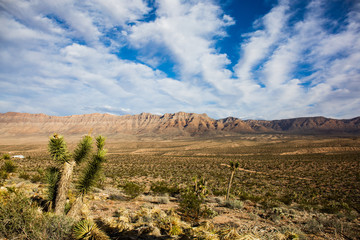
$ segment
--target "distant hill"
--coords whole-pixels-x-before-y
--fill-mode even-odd
[[[211,118],[204,114],[200,114],[180,112],[172,114],[157,115],[146,113],[135,115],[125,115],[121,116],[96,113],[92,114],[65,116],[61,117],[42,114],[34,114],[9,112],[7,113],[0,113],[0,136],[41,135],[49,135],[55,132],[65,135],[72,134],[85,134],[91,131],[97,134],[112,135],[122,134],[135,135],[146,135],[150,136],[154,135],[175,136],[202,136],[233,135],[245,133],[283,133],[306,134],[360,134],[360,117],[350,119],[340,120],[321,117],[308,117],[268,121],[262,120],[243,120],[233,117],[217,120]]]

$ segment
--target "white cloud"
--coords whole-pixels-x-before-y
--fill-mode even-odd
[[[326,1],[310,1],[306,9],[303,20],[291,12],[285,0],[275,7],[264,17],[257,22],[264,28],[248,34],[248,39],[242,46],[242,57],[235,69],[240,82],[238,86],[243,92],[242,98],[238,99],[237,103],[244,106],[242,115],[252,118],[259,117],[261,113],[265,119],[314,115],[324,115],[334,117],[344,116],[344,109],[355,109],[360,107],[358,103],[359,87],[356,79],[360,79],[358,54],[359,50],[358,45],[360,33],[357,23],[359,10],[355,8],[354,12],[349,13],[346,26],[341,28],[338,33],[334,33],[327,29],[330,20],[325,17]],[[300,74],[304,64],[308,71],[312,72],[309,76]],[[286,20],[291,21],[294,25],[290,28]],[[255,110],[249,109],[248,106],[256,106]],[[353,116],[354,112],[349,111],[349,116]],[[340,107],[347,102],[352,104]],[[261,88],[256,84],[263,84]],[[272,35],[268,32],[277,33]],[[277,16],[272,18],[267,16]]]
[[[208,90],[199,88],[199,87],[191,85],[188,83],[167,78],[158,81],[159,89],[160,89],[176,100],[184,103],[188,105],[202,105],[208,101],[219,101],[219,99],[211,94]]]
[[[120,1],[112,0],[92,0],[93,8],[102,10],[99,12],[98,21],[100,17],[105,27],[110,28],[113,26],[123,26],[130,22],[134,22],[142,18],[146,14],[151,10],[144,1],[140,0],[124,0]]]
[[[278,44],[278,40],[284,40],[286,31],[286,23],[289,17],[288,14],[289,5],[288,1],[283,1],[282,3],[275,7],[267,14],[261,19],[257,21],[257,25],[263,25],[263,29],[244,35],[250,38],[241,46],[241,58],[239,62],[235,68],[235,72],[241,81],[245,81],[252,80],[254,77],[252,73],[254,69],[259,63],[262,60],[270,54],[274,45]]]
[[[201,1],[185,2],[177,0],[173,1],[166,0],[162,0],[158,2],[158,8],[156,12],[157,17],[155,21],[151,22],[145,22],[134,26],[129,36],[130,43],[137,48],[142,48],[147,45],[158,48],[167,49],[168,53],[178,65],[176,70],[180,73],[182,80],[188,81],[195,77],[213,85],[218,91],[224,91],[223,86],[220,82],[230,77],[231,73],[224,69],[229,62],[227,56],[223,54],[219,54],[214,47],[214,38],[218,36],[225,36],[224,27],[234,24],[231,17],[223,14],[220,8],[207,1]]]
[[[97,111],[121,114],[146,112],[159,113],[184,111],[201,113],[205,112],[216,118],[231,116],[249,118],[264,118],[269,119],[316,115],[347,118],[359,115],[360,97],[360,4],[355,4],[346,17],[345,22],[337,23],[329,19],[326,14],[328,1],[323,0],[309,0],[303,16],[294,9],[294,1],[281,1],[266,14],[254,23],[254,31],[243,35],[244,40],[240,45],[240,58],[232,71],[228,67],[231,63],[227,55],[217,48],[218,40],[227,36],[228,27],[236,24],[233,17],[226,14],[214,1],[202,0],[183,1],[179,0],[157,0],[154,5],[142,0],[102,0],[80,1],[0,0],[0,86],[4,93],[0,98],[0,111],[42,112],[57,115],[79,114]],[[170,61],[176,76],[160,70],[164,61]],[[136,59],[126,56],[126,51],[129,46],[139,54]]]

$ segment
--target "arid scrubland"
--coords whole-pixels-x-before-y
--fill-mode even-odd
[[[106,234],[94,239],[106,239],[106,235],[111,239],[360,239],[360,139],[356,137],[322,137],[273,134],[251,134],[235,137],[167,140],[161,139],[145,139],[125,141],[109,137],[105,146],[107,153],[101,177],[93,191],[85,197],[81,216],[85,219],[80,226]],[[65,223],[62,234],[58,227],[53,227],[58,235],[50,239],[82,238],[75,234],[79,229],[79,223],[73,223],[72,219],[60,220],[56,218],[45,208],[46,188],[45,173],[47,168],[54,165],[47,150],[47,138],[41,143],[22,142],[21,144],[1,142],[0,154],[22,155],[26,158],[1,159],[1,208],[0,221],[4,222],[7,218],[6,214],[13,214],[4,205],[14,198],[18,199],[18,204],[24,208],[28,200],[32,206],[37,206],[37,214],[33,215],[39,223],[46,220],[56,226]],[[231,169],[225,166],[232,162],[240,162],[232,183],[229,202],[225,200]],[[76,198],[74,183],[68,195],[68,209]],[[68,138],[70,152],[74,149],[79,138]],[[46,236],[43,224],[38,229],[24,230],[43,233],[35,236]],[[0,229],[0,237],[12,238],[5,234],[6,229]],[[75,169],[74,180],[79,176],[80,170]],[[12,171],[8,171],[10,161],[15,167]],[[29,239],[20,231],[20,239]]]

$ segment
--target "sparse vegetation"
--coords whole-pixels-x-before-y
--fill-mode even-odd
[[[48,214],[42,213],[36,205],[27,197],[22,193],[15,190],[9,190],[0,192],[0,238],[15,239],[50,239],[57,240],[63,239],[65,240],[70,238],[72,222],[70,218],[63,217],[59,217],[52,214]]]
[[[12,173],[16,171],[17,167],[17,166],[14,162],[10,160],[6,160],[0,170],[0,171],[4,171],[8,173]]]
[[[151,185],[151,190],[154,194],[158,194],[162,195],[165,194],[169,194],[173,196],[180,193],[180,191],[178,187],[170,185],[171,184],[165,181],[156,181],[158,182],[153,182]]]
[[[200,178],[199,180],[195,177],[193,180],[193,185],[186,188],[181,195],[180,202],[179,204],[180,210],[184,215],[186,217],[191,218],[195,220],[197,220],[202,216],[206,215],[206,211],[203,210],[203,204],[207,195],[208,191],[206,186],[206,182],[204,178]]]
[[[121,187],[124,191],[126,195],[133,199],[137,197],[144,192],[144,187],[139,184],[135,182],[130,182],[128,181],[121,185]]]
[[[5,160],[10,160],[11,158],[10,154],[6,153],[2,155],[2,159]]]
[[[96,222],[98,229],[102,229],[111,239],[120,239],[128,237],[149,239],[154,237],[196,239],[277,239],[357,239],[359,235],[360,183],[359,150],[360,138],[323,138],[273,135],[249,135],[242,138],[228,138],[204,141],[157,141],[124,142],[114,141],[107,143],[108,152],[107,160],[103,167],[104,176],[101,190],[92,184],[83,196],[84,209],[82,213],[91,224]],[[45,191],[42,180],[31,183],[34,187],[25,188],[28,194],[22,198],[32,210],[32,218],[25,221],[33,222],[35,218],[39,225],[32,224],[34,234],[41,234],[52,229],[59,234],[57,239],[75,239],[73,222],[67,224],[63,231],[59,229],[65,219],[75,221],[65,216],[57,216],[39,209],[35,203],[28,199],[35,190],[37,195],[44,198],[49,191]],[[46,152],[42,150],[33,151],[30,147],[17,145],[20,151],[30,151],[26,155],[32,158],[16,159],[16,165],[22,168],[19,173],[8,174],[3,180],[3,190],[0,200],[6,202],[7,196],[17,188],[11,181],[17,177],[47,176],[47,171],[41,171],[51,166]],[[79,185],[87,165],[94,160],[90,153],[88,162],[78,164],[74,171],[74,186],[70,187],[68,209],[72,206],[80,191]],[[234,176],[222,166],[231,162],[238,163]],[[0,237],[26,239],[17,229],[10,235],[4,235]],[[10,147],[0,146],[2,152],[14,152]],[[40,219],[47,219],[51,226],[43,226]],[[3,216],[11,214],[3,208]],[[70,144],[69,149],[77,149],[76,145]],[[229,202],[224,199],[229,192]],[[193,176],[203,176],[203,178],[193,178]]]

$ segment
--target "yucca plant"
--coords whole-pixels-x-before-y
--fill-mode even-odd
[[[54,207],[57,194],[60,177],[60,169],[56,167],[52,167],[48,169],[47,170],[45,177],[46,175],[46,180],[48,184],[47,189],[47,198],[50,204],[49,209],[50,207],[50,209]]]
[[[236,228],[231,227],[223,229],[219,232],[222,240],[227,240],[240,239],[241,235],[239,233]]]
[[[8,173],[12,173],[16,171],[17,167],[13,161],[11,160],[7,160],[3,163],[5,164],[1,167],[1,171],[2,170]]]
[[[64,214],[67,193],[71,180],[73,172],[74,166],[82,162],[89,154],[91,150],[91,146],[92,138],[89,136],[85,136],[79,143],[77,147],[74,152],[73,159],[67,148],[67,145],[62,135],[55,134],[50,138],[48,146],[48,150],[53,160],[64,165],[61,174],[60,179],[57,186],[55,202],[55,214]]]
[[[69,216],[74,217],[78,217],[78,213],[83,205],[83,199],[86,194],[88,194],[95,185],[100,176],[102,165],[105,161],[106,150],[104,148],[105,142],[105,138],[101,135],[96,138],[97,152],[83,169],[81,174],[76,185],[77,190],[78,192],[77,197],[73,205],[68,214]]]
[[[4,155],[3,153],[2,159],[6,160],[10,160],[11,158],[10,154],[6,153]]]
[[[73,231],[73,235],[75,239],[82,240],[108,240],[109,238],[97,225],[96,223],[89,219],[82,219],[74,225]]]
[[[89,157],[91,153],[93,141],[92,137],[89,135],[85,135],[79,143],[74,151],[74,162],[75,160],[76,164],[79,164]]]

